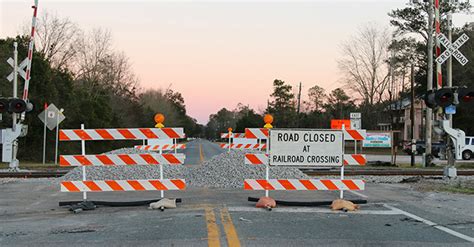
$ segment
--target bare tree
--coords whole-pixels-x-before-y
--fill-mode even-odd
[[[38,18],[37,31],[36,47],[39,52],[43,53],[46,59],[51,63],[52,67],[57,68],[69,67],[77,52],[77,43],[81,33],[80,29],[71,21],[67,18],[61,18],[55,14],[51,14],[46,11]]]
[[[81,38],[78,43],[78,51],[75,63],[75,67],[73,69],[76,79],[80,79],[89,82],[98,83],[102,78],[102,74],[103,70],[101,68],[113,54],[111,46],[112,44],[112,39],[109,31],[101,29],[93,29],[92,31]]]
[[[341,45],[343,58],[338,60],[338,66],[343,75],[343,80],[347,87],[351,89],[358,94],[366,104],[372,105],[381,102],[384,98],[389,81],[387,61],[388,57],[388,47],[390,43],[390,36],[386,28],[380,28],[373,24],[367,24],[359,29],[358,33],[349,40]]]

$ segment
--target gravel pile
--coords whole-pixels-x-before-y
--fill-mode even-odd
[[[198,187],[221,188],[243,188],[243,183],[244,179],[265,179],[265,166],[248,165],[244,164],[244,154],[248,152],[237,150],[232,150],[228,153],[226,152],[216,156],[204,162],[201,166],[190,169],[189,178],[191,185]],[[309,177],[296,168],[286,167],[271,167],[270,172],[270,178],[289,178],[302,179]]]
[[[233,150],[229,153],[225,152],[206,161],[201,166],[164,165],[164,178],[180,178],[185,179],[189,187],[226,188],[243,188],[243,183],[244,179],[265,179],[265,166],[244,165],[244,156],[245,152],[237,150]],[[87,180],[114,180],[137,179],[154,179],[159,178],[159,166],[151,166],[142,165],[138,166],[98,166],[86,167]],[[270,173],[270,178],[289,178],[302,179],[309,177],[298,169],[292,168],[272,167]],[[81,167],[76,167],[64,176],[62,180],[81,180],[82,176]],[[108,153],[141,153],[144,151],[131,148],[125,148],[117,150]]]

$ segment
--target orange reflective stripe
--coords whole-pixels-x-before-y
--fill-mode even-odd
[[[67,141],[71,139],[65,134],[64,134],[63,130],[60,130],[59,133],[59,140],[62,141]]]
[[[184,190],[186,187],[186,185],[184,181],[177,179],[172,179],[174,180],[170,180],[175,186],[181,190]]]
[[[256,180],[256,182],[266,190],[275,190],[275,188],[267,181],[269,180]]]
[[[114,180],[105,180],[104,182],[114,191],[124,191],[124,189]]]
[[[163,128],[161,129],[169,138],[173,138],[175,139],[180,138],[180,137],[177,132],[176,132],[171,128]]]
[[[104,165],[115,165],[115,163],[106,155],[96,155],[97,159],[99,159],[103,164]]]
[[[351,180],[342,180],[343,183],[351,190],[359,190],[360,188]]]
[[[322,184],[323,183],[328,189],[329,190],[339,190],[339,188],[330,180],[320,180]]]
[[[365,165],[366,164],[366,160],[363,155],[353,155],[354,159],[361,165]]]
[[[140,154],[140,157],[144,159],[147,165],[148,164],[159,164],[159,162],[157,160],[152,157],[152,155],[148,154]]]
[[[286,190],[296,190],[296,187],[295,187],[291,184],[289,180],[278,180],[278,181],[285,189]]]
[[[113,140],[114,138],[107,130],[103,129],[95,129],[96,133],[100,135],[103,139],[109,140]]]
[[[60,156],[60,166],[71,166],[71,164],[62,156]]]
[[[117,130],[124,138],[129,139],[136,139],[136,136],[131,133],[128,129],[117,129]]]
[[[148,138],[150,138],[155,139],[159,137],[154,133],[153,132],[151,129],[147,128],[140,128],[139,130]]]
[[[73,130],[73,132],[82,140],[92,140],[92,139],[84,130],[78,129]]]
[[[311,180],[299,180],[304,187],[309,190],[318,190],[318,189],[314,184],[309,181]]]
[[[132,159],[129,155],[125,154],[118,154],[120,155],[116,155],[124,162],[126,163],[124,164],[131,165],[136,165],[137,163],[136,161]]]
[[[182,163],[174,156],[176,155],[170,154],[163,154],[163,157],[169,162],[171,163],[169,164],[178,164]]]
[[[127,180],[127,183],[131,185],[135,190],[139,190],[141,191],[146,189],[137,181],[135,180]]]
[[[92,164],[93,163],[89,160],[83,155],[74,155],[73,158],[77,160],[81,165],[86,166],[91,166]]]
[[[87,186],[91,191],[102,191],[102,189],[98,186],[97,185],[94,181],[83,181],[83,184]]]
[[[67,190],[71,192],[78,192],[80,191],[79,188],[76,187],[72,182],[68,181],[64,181],[60,183],[65,187],[66,187]]]

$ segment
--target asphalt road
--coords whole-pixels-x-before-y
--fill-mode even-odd
[[[149,210],[146,206],[134,207],[102,207],[74,215],[66,209],[58,206],[59,201],[80,200],[81,194],[59,192],[59,179],[0,179],[0,246],[74,246],[78,245],[97,246],[111,245],[162,246],[307,246],[323,245],[344,246],[474,246],[474,195],[463,195],[414,191],[405,184],[366,184],[366,191],[344,194],[347,199],[367,199],[369,203],[361,205],[361,210],[354,212],[334,212],[325,207],[279,207],[271,211],[255,208],[255,204],[246,200],[248,196],[258,197],[263,196],[263,192],[244,191],[240,189],[227,190],[219,189],[191,188],[184,191],[170,191],[165,194],[172,198],[183,198],[177,209]],[[187,165],[197,165],[223,151],[217,145],[203,140],[188,142]],[[290,191],[270,192],[274,199],[298,201],[329,201],[338,197],[338,192],[322,191],[312,192]],[[158,198],[158,192],[108,192],[88,194],[90,200],[128,201]]]
[[[204,139],[196,139],[191,141],[186,144],[186,148],[183,153],[186,155],[185,165],[199,165],[204,161],[214,156],[222,153],[226,151],[221,148],[216,144]]]

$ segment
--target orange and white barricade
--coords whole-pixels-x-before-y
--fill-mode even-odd
[[[265,153],[249,153],[245,154],[245,164],[252,165],[265,165],[266,169],[265,179],[244,179],[244,190],[265,190],[265,196],[269,197],[269,190],[299,190],[310,191],[319,190],[340,191],[340,197],[343,198],[343,190],[365,190],[365,181],[358,179],[344,179],[344,166],[349,165],[365,165],[366,161],[365,155],[355,154],[344,155],[341,167],[341,175],[340,179],[269,179],[270,166],[269,153],[269,149],[267,149]],[[246,138],[250,138],[268,141],[269,133],[272,129],[260,128],[250,128],[245,130]],[[343,132],[344,140],[364,140],[366,135],[365,130],[359,131],[350,131]]]
[[[266,144],[220,144],[221,149],[222,148],[229,149],[227,148],[236,149],[256,149],[260,150],[262,149],[266,149]]]
[[[61,181],[61,192],[83,192],[83,201],[87,200],[87,192],[126,191],[160,191],[163,199],[165,190],[185,190],[186,184],[184,179],[163,179],[163,165],[180,165],[184,163],[185,159],[185,154],[175,153],[126,154],[99,154],[97,155],[85,154],[85,145],[86,141],[110,140],[137,140],[160,139],[174,139],[185,138],[185,136],[183,128],[140,128],[118,129],[84,129],[84,125],[81,125],[81,129],[68,129],[59,131],[59,137],[60,141],[81,141],[82,155],[60,155],[60,166],[82,166],[82,180],[78,181]],[[160,166],[160,179],[129,180],[87,180],[86,166],[133,166],[135,165],[156,165]]]
[[[221,133],[220,138],[221,136],[221,139],[238,138],[245,138],[245,133],[234,133],[230,132],[232,133]]]
[[[184,149],[186,148],[186,144],[166,144],[162,145],[137,145],[133,147],[140,150],[154,151],[167,150],[171,150]]]

